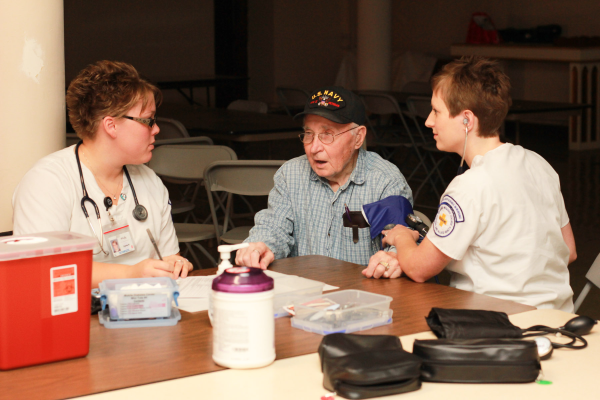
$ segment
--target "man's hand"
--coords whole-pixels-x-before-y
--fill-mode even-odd
[[[275,257],[272,251],[262,242],[258,242],[254,243],[249,243],[249,246],[245,248],[237,250],[236,254],[235,263],[240,266],[256,267],[257,268],[266,269],[270,263],[274,261]]]
[[[368,266],[361,272],[365,277],[378,279],[381,278],[399,278],[402,272],[395,254],[397,253],[391,252],[380,251],[371,257]]]
[[[393,229],[389,230],[383,230],[382,233],[384,237],[382,241],[383,244],[386,244],[391,246],[395,246],[395,241],[397,237],[412,238],[416,242],[419,238],[419,234],[418,232],[405,227],[403,225],[397,224]]]

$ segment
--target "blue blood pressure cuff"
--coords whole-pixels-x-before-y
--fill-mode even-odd
[[[371,228],[370,232],[372,240],[379,235],[386,225],[391,224],[399,224],[408,227],[405,221],[407,215],[413,213],[413,209],[411,203],[403,196],[396,195],[388,197],[373,203],[363,205],[362,208],[363,213]]]

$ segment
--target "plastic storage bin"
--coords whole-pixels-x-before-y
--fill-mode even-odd
[[[32,365],[86,356],[89,350],[92,254],[96,239],[71,232],[51,232],[24,236],[0,237],[0,371]]]
[[[179,287],[173,279],[165,277],[157,277],[153,278],[113,279],[100,282],[99,287],[103,311],[99,315],[99,322],[109,328],[155,326],[162,326],[175,325],[181,316],[178,310],[172,307],[172,301],[176,302],[179,295]]]
[[[357,290],[344,290],[310,298],[301,299],[294,302],[295,316],[291,320],[292,326],[307,331],[324,335],[337,332],[346,333],[360,331],[391,323],[393,310],[389,309],[392,297]]]
[[[293,305],[294,301],[303,298],[317,296],[322,294],[325,283],[295,276],[276,276],[274,279],[275,288],[274,303],[274,314],[275,318],[281,317],[290,315],[289,313],[283,309],[284,306]]]

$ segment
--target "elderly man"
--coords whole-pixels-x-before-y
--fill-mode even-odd
[[[363,103],[357,95],[340,87],[326,87],[312,93],[307,102],[304,111],[295,117],[304,116],[304,133],[299,135],[307,154],[285,163],[275,175],[273,188],[268,198],[268,208],[259,212],[255,218],[255,225],[246,240],[251,246],[237,251],[235,263],[265,269],[274,259],[305,255],[323,255],[364,265],[368,264],[369,258],[379,250],[379,236],[372,241],[369,228],[361,212],[361,206],[394,195],[402,195],[412,203],[412,192],[397,167],[373,153],[361,149],[366,133],[366,116]]]

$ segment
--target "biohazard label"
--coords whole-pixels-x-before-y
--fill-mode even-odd
[[[72,264],[72,265],[56,267],[50,269],[51,299],[51,315],[53,316],[77,312],[78,308],[77,281],[77,264]]]

